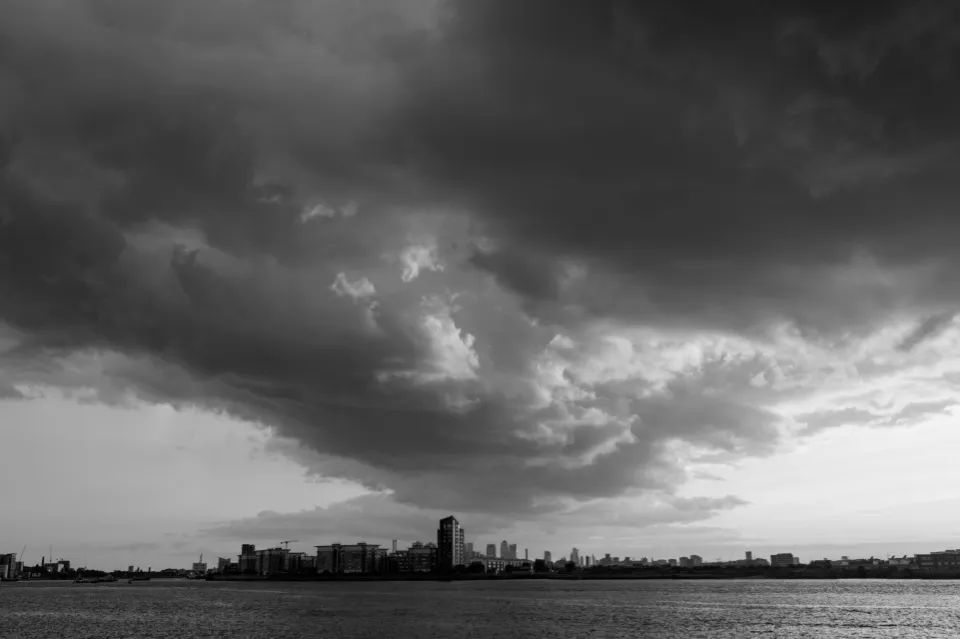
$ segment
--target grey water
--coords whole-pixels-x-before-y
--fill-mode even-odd
[[[262,638],[500,638],[508,639],[566,637],[614,638],[769,637],[798,638],[898,637],[935,638],[960,636],[960,581],[883,580],[603,581],[533,581],[318,583],[154,581],[129,584],[12,583],[0,585],[0,637],[47,638]]]

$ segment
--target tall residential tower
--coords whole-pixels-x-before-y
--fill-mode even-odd
[[[450,516],[440,520],[437,535],[437,555],[438,569],[442,572],[452,571],[454,567],[465,563],[465,553],[464,530],[455,517]]]

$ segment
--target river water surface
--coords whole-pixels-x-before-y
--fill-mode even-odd
[[[157,580],[130,584],[4,583],[0,588],[0,637],[31,639],[70,638],[101,639],[230,637],[283,639],[303,637],[334,638],[531,638],[568,637],[611,638],[844,637],[960,638],[960,581],[878,580],[810,581],[806,580],[682,581],[572,581],[390,582],[358,583],[198,582]]]

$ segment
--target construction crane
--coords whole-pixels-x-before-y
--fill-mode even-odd
[[[285,549],[289,550],[289,543],[294,543],[299,541],[297,540],[286,540],[288,541],[283,541],[279,544],[284,545]]]

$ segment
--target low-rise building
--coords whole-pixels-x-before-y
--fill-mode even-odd
[[[9,553],[7,554],[0,554],[0,579],[13,579],[18,575],[17,564],[16,557],[18,556],[14,553]]]
[[[771,556],[770,561],[770,565],[774,567],[790,567],[799,564],[799,560],[791,553],[779,553]]]
[[[278,548],[264,549],[255,551],[255,555],[254,572],[259,575],[265,575],[286,572],[288,550],[284,548]]]
[[[937,551],[915,555],[915,561],[918,567],[923,570],[935,570],[956,571],[960,570],[960,550],[950,549],[951,550]]]
[[[435,571],[437,567],[438,550],[435,544],[417,541],[413,543],[408,550],[400,550],[387,556],[386,571],[399,573],[427,573]]]
[[[360,542],[350,545],[336,543],[324,546],[317,546],[316,569],[318,573],[347,574],[369,574],[382,572],[385,553],[380,551],[378,544],[369,544],[365,542]]]

